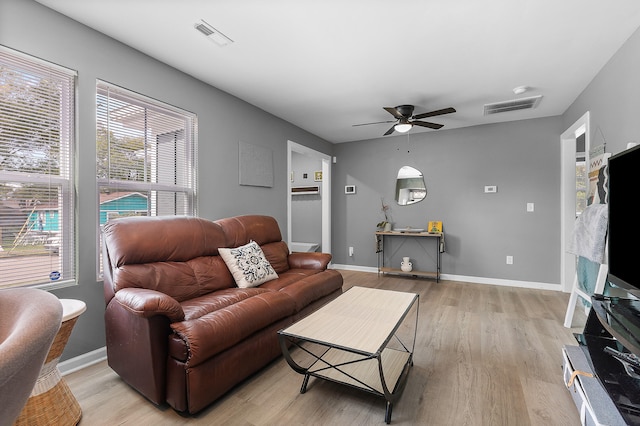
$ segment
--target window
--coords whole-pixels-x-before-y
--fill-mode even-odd
[[[197,117],[193,114],[107,83],[99,81],[97,85],[97,130],[96,139],[99,212],[99,228],[109,220],[124,216],[196,215]],[[102,261],[98,260],[99,270],[102,271]],[[98,257],[102,253],[98,247]]]
[[[36,286],[59,287],[75,283],[74,209],[73,164],[75,104],[75,72],[0,46],[0,288],[18,286]]]

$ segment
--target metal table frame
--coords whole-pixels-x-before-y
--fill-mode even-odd
[[[311,376],[353,387],[382,397],[386,400],[385,423],[390,424],[393,404],[397,402],[404,388],[410,367],[413,365],[413,355],[417,333],[419,295],[413,294],[413,299],[408,303],[404,312],[378,350],[373,352],[363,351],[329,341],[315,339],[311,336],[291,333],[286,329],[278,331],[279,342],[284,358],[293,370],[304,376],[300,393],[305,394]],[[410,315],[416,314],[412,332],[409,336],[398,336],[398,330]],[[300,361],[293,358],[305,358],[306,364],[302,366]],[[291,352],[294,347],[297,355]]]

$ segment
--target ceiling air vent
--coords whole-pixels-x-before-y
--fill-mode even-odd
[[[234,42],[231,39],[213,27],[205,21],[201,19],[201,22],[194,24],[194,28],[200,32],[204,35],[210,40],[222,47]]]
[[[542,99],[542,95],[536,96],[507,101],[488,104],[484,104],[484,115],[489,115],[511,111],[536,108]]]

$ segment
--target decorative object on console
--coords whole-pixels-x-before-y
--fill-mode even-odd
[[[404,272],[410,272],[412,269],[412,262],[410,261],[410,257],[403,257],[403,261],[401,263],[401,270]]]
[[[389,221],[389,217],[388,212],[390,208],[390,206],[389,205],[384,203],[384,200],[381,196],[381,211],[383,212],[384,216],[384,220],[380,222],[376,225],[377,227],[382,229],[386,232],[390,232],[392,228],[391,222]]]
[[[428,224],[428,228],[427,228],[429,233],[442,233],[443,228],[442,223],[442,221],[429,221]]]
[[[235,281],[239,288],[245,288],[254,287],[276,278],[279,276],[265,257],[263,252],[259,245],[252,240],[249,244],[235,248],[219,248],[218,251],[233,276]]]
[[[397,228],[393,229],[394,232],[398,232],[403,233],[407,232],[410,233],[420,233],[425,231],[425,229],[421,228],[414,228],[409,226],[405,228]]]

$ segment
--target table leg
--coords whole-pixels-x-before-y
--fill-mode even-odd
[[[309,374],[305,374],[304,377],[302,385],[300,391],[301,394],[304,394],[306,391],[309,379]]]
[[[393,404],[391,401],[387,401],[386,405],[385,422],[386,424],[390,424],[391,420],[391,419]]]

